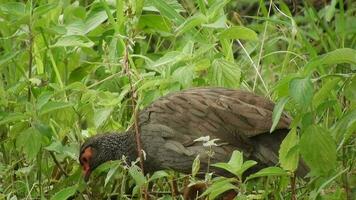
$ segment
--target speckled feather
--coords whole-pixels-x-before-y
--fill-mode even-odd
[[[156,170],[169,168],[179,171],[189,173],[194,159],[199,154],[203,171],[207,164],[207,148],[202,146],[202,142],[193,142],[197,138],[209,135],[211,139],[218,138],[218,146],[213,147],[215,154],[210,162],[228,161],[233,150],[237,149],[243,152],[246,158],[256,160],[259,164],[258,168],[266,166],[276,165],[278,161],[278,151],[280,144],[287,133],[291,120],[287,114],[283,113],[274,133],[269,133],[272,123],[272,116],[274,103],[263,97],[244,91],[220,88],[195,88],[166,95],[155,101],[139,113],[139,124],[144,151],[148,154],[145,163],[145,172],[151,172]],[[99,141],[100,149],[106,149],[104,154],[113,154],[110,158],[106,156],[104,160],[120,159],[123,154],[132,154],[127,156],[131,159],[137,156],[134,134],[134,126],[125,134],[113,134],[109,136],[100,136],[92,140],[88,144]],[[111,137],[108,141],[105,137]],[[110,142],[101,142],[105,140]]]

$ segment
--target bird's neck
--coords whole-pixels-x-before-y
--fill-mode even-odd
[[[136,160],[137,156],[136,144],[134,136],[135,135],[130,132],[125,132],[127,133],[119,134],[111,134],[107,137],[106,138],[105,136],[106,140],[103,144],[105,149],[103,157],[105,157],[105,161],[112,160],[121,160],[124,156],[129,163],[135,160]]]

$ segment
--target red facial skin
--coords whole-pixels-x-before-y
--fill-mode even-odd
[[[90,165],[89,163],[92,157],[93,153],[93,151],[91,147],[87,147],[81,155],[80,159],[80,163],[81,163],[83,169],[84,179],[86,181],[88,181],[91,173]]]

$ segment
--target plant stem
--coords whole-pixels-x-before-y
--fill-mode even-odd
[[[297,200],[296,195],[296,174],[293,174],[292,178],[291,176],[291,200]]]

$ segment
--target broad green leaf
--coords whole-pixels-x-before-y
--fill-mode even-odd
[[[260,177],[273,176],[288,176],[288,173],[284,170],[278,167],[267,167],[247,177],[246,181],[252,179]]]
[[[50,4],[46,4],[38,6],[39,7],[34,8],[33,12],[33,16],[35,17],[39,17],[44,15],[50,11],[58,6],[58,4],[56,3],[48,3]]]
[[[13,52],[9,52],[2,55],[0,55],[0,70],[2,66],[6,66],[3,64],[5,64],[10,61],[20,53],[20,51],[11,51]]]
[[[183,23],[185,20],[185,18],[180,15],[177,11],[174,6],[174,2],[180,4],[176,1],[158,0],[151,0],[151,2],[157,9],[161,14],[179,25]]]
[[[299,159],[299,151],[293,151],[293,147],[294,148],[298,145],[299,139],[297,132],[295,128],[293,128],[284,139],[281,144],[280,146],[279,153],[279,159],[281,167],[284,169],[292,172],[296,170],[298,165]]]
[[[150,182],[157,179],[165,177],[169,177],[169,174],[166,172],[162,170],[154,172],[154,174],[150,177],[149,182]]]
[[[334,78],[327,80],[323,83],[321,88],[319,88],[317,92],[315,94],[313,98],[313,106],[315,109],[329,97],[331,91],[335,89],[340,81],[342,79],[338,78]]]
[[[227,16],[223,15],[219,18],[215,21],[215,22],[207,24],[202,24],[202,27],[204,27],[218,29],[226,28],[227,24],[226,26],[226,17]]]
[[[7,124],[13,122],[15,122],[23,120],[26,120],[30,117],[24,113],[19,113],[15,112],[13,113],[0,113],[0,125]]]
[[[107,174],[106,179],[105,177],[104,188],[107,184],[111,179],[117,171],[117,170],[119,166],[120,165],[115,165],[114,167],[110,168],[109,172]]]
[[[211,86],[215,86],[231,88],[238,88],[240,84],[241,71],[239,66],[237,64],[227,61],[223,59],[215,59],[211,66],[209,70],[209,81]]]
[[[98,9],[94,9],[94,10],[90,12],[84,23],[85,25],[84,34],[86,34],[93,30],[103,23],[108,18],[106,13],[105,10]]]
[[[146,27],[153,31],[158,31],[170,33],[172,28],[172,23],[168,19],[164,17],[159,15],[150,14],[146,14],[141,16],[139,21],[138,23],[138,27],[141,29],[145,29]]]
[[[304,68],[304,74],[307,75],[311,74],[315,69],[317,67],[324,65],[331,65],[345,63],[356,65],[356,49],[344,48],[342,49],[337,49],[335,50],[319,56],[308,63]]]
[[[4,3],[4,2],[0,4],[0,13],[4,13],[5,14],[14,16],[19,17],[23,16],[27,14],[28,14],[26,9],[26,5],[24,3],[16,2],[8,2]]]
[[[70,35],[68,36],[64,36],[58,39],[58,41],[51,47],[73,47],[75,46],[80,47],[84,47],[89,48],[93,46],[95,44],[90,39],[84,36],[80,35]]]
[[[185,66],[177,69],[173,72],[172,77],[176,80],[185,88],[187,88],[191,86],[193,81],[194,75],[194,71],[192,67],[190,66]]]
[[[229,161],[228,162],[229,165],[234,168],[240,168],[242,166],[243,162],[243,154],[239,151],[235,150],[235,152],[234,150]]]
[[[356,89],[355,91],[356,85],[356,76],[353,76],[353,77],[349,83],[345,86],[344,94],[347,99],[351,101],[351,103],[352,103],[356,104]]]
[[[27,155],[27,159],[30,160],[34,159],[38,153],[41,147],[42,143],[42,136],[39,131],[35,128],[34,127],[30,127],[19,135],[17,138],[16,143],[17,148],[22,149],[23,149],[23,152]]]
[[[58,192],[53,196],[52,195],[51,200],[66,200],[73,196],[76,192],[77,188],[77,186],[70,186],[72,187],[68,187],[63,189]]]
[[[230,182],[233,180],[229,179],[222,179],[222,181],[215,182],[201,195],[204,196],[208,195],[209,197],[209,199],[215,199],[221,194],[227,191],[237,189],[237,187]]]
[[[96,128],[98,128],[106,122],[110,116],[113,110],[112,108],[103,108],[99,109],[96,109],[94,113],[94,123]]]
[[[289,85],[289,94],[295,102],[296,103],[302,108],[306,108],[309,107],[310,104],[313,97],[313,85],[310,79],[311,78],[305,77],[307,78],[296,78],[292,80],[291,81]]]
[[[332,129],[332,134],[334,138],[335,136],[337,143],[341,142],[342,140],[346,140],[343,142],[347,142],[351,138],[353,138],[351,136],[355,134],[356,130],[356,109],[353,109],[353,110],[347,113],[343,116],[337,121]]]
[[[39,115],[43,115],[57,110],[66,108],[74,106],[72,105],[74,104],[67,102],[58,102],[50,101],[48,102],[40,108]]]
[[[336,165],[336,145],[334,140],[333,140],[329,131],[321,127],[315,125],[311,125],[302,133],[301,139],[299,143],[301,155],[302,155],[303,159],[311,169],[311,170],[320,174],[327,174],[331,170],[335,169]]]
[[[275,106],[273,110],[272,119],[273,123],[271,129],[270,128],[270,133],[272,133],[275,129],[280,120],[281,115],[283,111],[285,104],[288,102],[289,98],[285,97],[284,97],[278,101]]]
[[[252,30],[248,28],[241,26],[233,26],[235,27],[231,27],[223,31],[219,34],[219,37],[223,39],[232,39],[253,40],[257,40],[258,38],[256,33]]]
[[[137,165],[133,165],[129,167],[129,173],[131,177],[135,180],[137,186],[141,186],[145,184],[146,182],[146,178],[143,174],[139,167]]]
[[[199,15],[195,15],[185,20],[185,22],[180,25],[175,31],[176,33],[176,37],[190,30],[199,25],[204,24],[202,23],[206,22],[206,16],[205,16],[201,14],[197,14]]]

